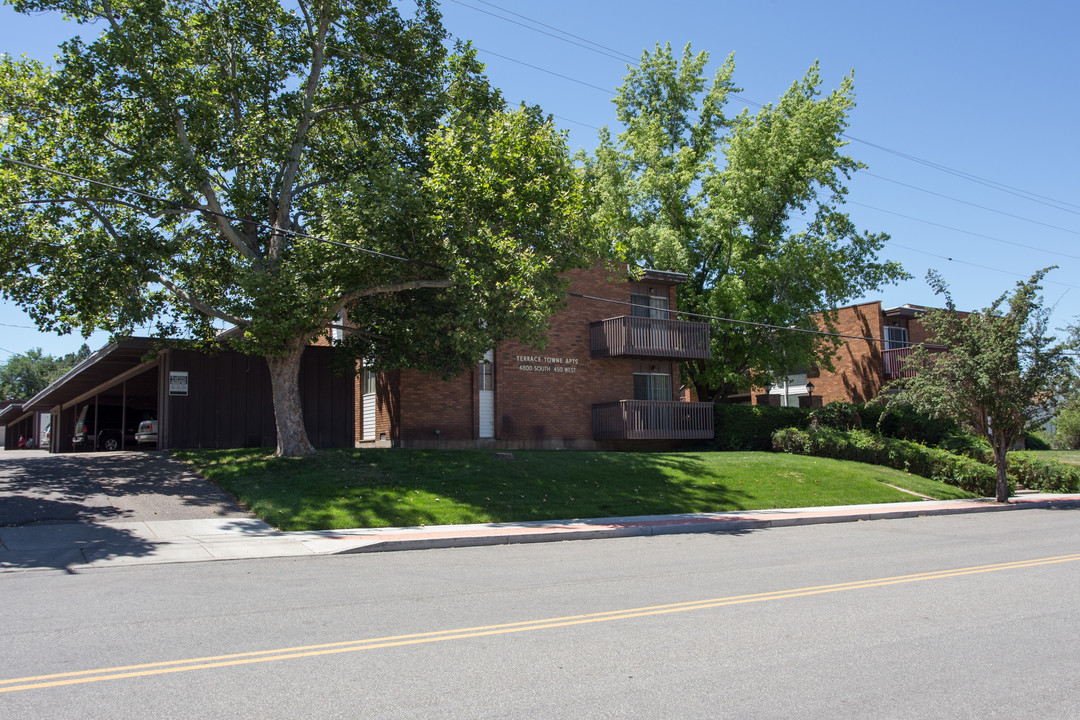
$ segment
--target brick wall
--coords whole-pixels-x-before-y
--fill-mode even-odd
[[[395,398],[386,404],[396,403],[396,425],[387,420],[389,438],[405,447],[476,447],[591,448],[597,445],[592,439],[592,404],[633,398],[633,371],[671,371],[673,399],[679,396],[678,362],[633,360],[624,358],[591,359],[589,322],[630,314],[630,307],[570,296],[564,310],[553,317],[546,347],[541,351],[516,342],[502,342],[494,353],[495,439],[479,439],[477,371],[472,369],[449,381],[413,371],[401,371]],[[605,267],[569,272],[570,292],[629,302],[631,291],[648,293],[649,288],[668,296],[671,309],[676,308],[674,287],[661,284],[630,283]],[[380,385],[380,409],[383,404],[383,389]],[[387,393],[395,385],[387,380]]]

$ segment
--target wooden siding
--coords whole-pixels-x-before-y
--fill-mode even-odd
[[[714,404],[708,402],[653,401],[623,400],[592,405],[593,434],[594,440],[645,440],[712,439],[714,435]]]
[[[692,359],[707,359],[711,357],[708,325],[703,323],[630,316],[620,316],[590,323],[591,345],[592,358],[615,357],[643,357],[687,360]]]
[[[164,418],[161,429],[166,436],[161,446],[169,448],[204,448],[271,447],[276,446],[276,431],[268,370],[264,358],[226,351],[211,355],[188,350],[170,350],[163,382],[168,383],[168,371],[185,371],[189,373],[189,395],[168,397],[166,387]],[[331,366],[333,349],[328,347],[309,347],[302,358],[299,383],[306,428],[311,442],[317,447],[354,447],[354,377],[335,373]]]

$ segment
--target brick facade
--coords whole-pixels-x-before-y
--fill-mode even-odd
[[[933,341],[919,319],[923,307],[903,306],[899,308],[883,309],[879,300],[838,309],[834,331],[842,335],[876,339],[864,340],[845,337],[832,358],[833,369],[817,368],[810,371],[809,376],[814,385],[813,406],[838,401],[843,402],[864,403],[878,396],[887,380],[883,352],[887,326],[907,329],[909,345]],[[753,404],[766,404],[771,398],[766,396],[763,389],[755,388],[752,393]],[[819,317],[818,325],[824,328],[824,323]]]
[[[500,344],[494,352],[494,438],[481,438],[479,423],[479,358],[476,367],[448,381],[412,370],[380,373],[377,383],[378,403],[377,437],[385,436],[393,446],[417,448],[457,448],[480,447],[558,449],[591,449],[599,446],[593,439],[592,404],[634,398],[634,372],[671,373],[671,398],[680,398],[678,361],[619,357],[591,358],[590,322],[630,314],[629,306],[570,296],[564,310],[552,317],[547,345],[541,351],[511,340]],[[599,265],[590,270],[571,270],[569,292],[628,303],[632,293],[667,297],[671,310],[676,309],[675,286],[669,282],[630,281],[614,269]],[[362,403],[357,396],[357,440],[361,445]]]

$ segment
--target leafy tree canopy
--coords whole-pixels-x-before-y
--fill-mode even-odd
[[[1049,310],[1043,306],[1040,283],[1050,267],[1019,283],[1011,294],[1005,293],[984,309],[970,314],[958,312],[945,282],[933,271],[927,277],[932,287],[947,300],[945,309],[931,309],[920,319],[932,339],[944,349],[937,353],[920,345],[905,362],[905,370],[914,370],[914,376],[891,382],[881,394],[890,404],[909,403],[915,408],[967,424],[991,442],[997,469],[997,501],[1008,501],[1006,453],[1027,433],[1043,425],[1060,402],[1075,388],[1075,364],[1070,353],[1076,346],[1075,337],[1060,342],[1048,333]]]
[[[562,295],[557,273],[595,258],[582,179],[568,155],[564,138],[536,107],[508,108],[466,45],[451,56],[434,0],[417,0],[414,14],[405,17],[390,1],[301,0],[287,8],[275,0],[9,0],[18,12],[58,11],[101,34],[63,43],[56,67],[0,56],[0,136],[7,162],[0,164],[0,293],[25,307],[43,329],[62,332],[106,329],[119,336],[152,322],[159,336],[211,340],[223,326],[235,328],[224,343],[267,358],[273,383],[279,454],[312,453],[304,431],[297,387],[300,352],[342,311],[353,328],[346,349],[383,365],[454,374],[507,336],[538,344]],[[69,173],[65,176],[13,164],[12,160]]]
[[[58,357],[46,354],[39,348],[33,348],[22,354],[15,354],[0,366],[0,400],[28,400],[70,370],[78,363],[90,356],[90,348],[84,343],[77,352]]]
[[[628,254],[644,265],[688,273],[689,281],[678,289],[681,310],[784,327],[817,328],[812,316],[836,307],[874,288],[907,277],[898,263],[877,260],[887,234],[860,232],[842,209],[847,190],[844,183],[862,165],[841,152],[848,115],[854,105],[853,77],[845,77],[837,89],[823,96],[817,63],[775,103],[728,118],[722,109],[735,91],[733,55],[709,79],[703,74],[709,54],[692,52],[689,45],[677,59],[669,46],[658,46],[630,70],[615,99],[617,120],[625,128],[614,140],[606,127],[587,169],[602,198],[596,218],[610,234],[621,239]],[[712,328],[713,360],[691,364],[686,370],[701,399],[711,399],[770,382],[800,366],[826,364],[832,344],[818,335],[752,329],[732,323],[717,323]]]

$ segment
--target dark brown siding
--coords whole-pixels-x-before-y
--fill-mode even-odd
[[[169,448],[229,447],[272,447],[277,443],[268,368],[263,358],[226,351],[211,355],[187,350],[171,350],[168,354],[168,371],[185,371],[189,373],[189,396],[166,397],[165,446]],[[331,368],[332,348],[308,347],[301,362],[300,391],[304,409],[305,425],[311,441],[316,447],[352,447],[354,434],[353,376],[334,374]]]

